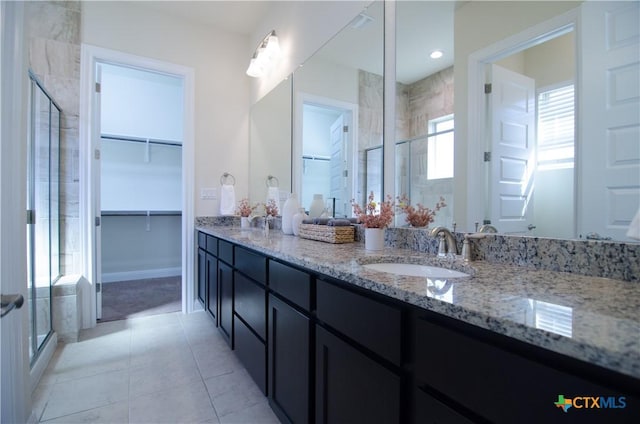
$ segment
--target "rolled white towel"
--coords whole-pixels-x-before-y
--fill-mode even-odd
[[[233,185],[224,184],[221,186],[220,205],[220,215],[233,215],[235,212],[235,191]]]
[[[631,238],[635,239],[640,240],[640,209],[639,209],[634,218],[633,218],[626,235]]]
[[[274,200],[276,205],[279,207],[279,187],[268,187],[268,191],[266,201],[268,204],[269,200]]]

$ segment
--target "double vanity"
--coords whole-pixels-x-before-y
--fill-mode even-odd
[[[281,422],[377,423],[566,422],[637,422],[640,412],[640,287],[637,283],[479,261],[470,262],[391,247],[379,252],[366,251],[362,243],[334,245],[271,232],[267,237],[258,229],[242,230],[236,226],[196,226],[198,249],[197,298],[269,401]],[[562,408],[560,398],[573,400],[572,407]]]

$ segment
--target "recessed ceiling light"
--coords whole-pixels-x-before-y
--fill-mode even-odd
[[[432,59],[438,59],[442,57],[443,56],[443,52],[440,50],[435,50],[429,54]]]

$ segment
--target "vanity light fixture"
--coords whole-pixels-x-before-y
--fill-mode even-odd
[[[435,50],[430,53],[430,58],[434,59],[438,59],[442,57],[443,55],[443,51],[441,50]]]
[[[265,36],[257,46],[253,55],[246,73],[248,76],[257,78],[262,77],[280,55],[280,51],[279,42],[275,30],[273,30]]]

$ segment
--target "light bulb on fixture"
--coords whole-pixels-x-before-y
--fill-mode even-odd
[[[246,72],[249,77],[262,77],[271,66],[273,66],[273,62],[279,58],[280,54],[280,50],[278,37],[276,35],[275,31],[272,31],[264,37],[257,47],[250,62],[250,64]]]
[[[443,55],[443,51],[439,50],[435,50],[430,53],[430,58],[434,59],[438,59],[442,57]]]

